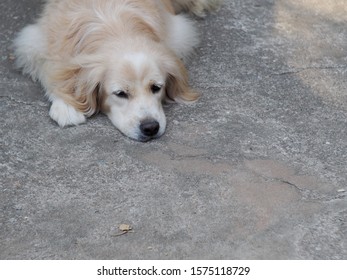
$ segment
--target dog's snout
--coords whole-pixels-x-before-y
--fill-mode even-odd
[[[159,131],[160,127],[159,123],[157,121],[153,120],[146,120],[140,123],[140,129],[143,134],[144,135],[148,137],[152,137],[156,136]]]

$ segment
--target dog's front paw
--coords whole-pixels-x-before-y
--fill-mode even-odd
[[[191,12],[195,15],[199,17],[204,17],[206,16],[206,12],[214,11],[218,9],[222,3],[224,1],[222,0],[197,0],[192,2]]]
[[[78,125],[86,122],[86,118],[83,113],[78,111],[73,107],[64,102],[63,100],[59,99],[55,99],[52,103],[49,114],[52,119],[57,122],[60,127],[64,127],[69,126]]]

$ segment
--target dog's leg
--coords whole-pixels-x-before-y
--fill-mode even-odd
[[[46,50],[46,40],[38,24],[29,25],[20,32],[14,42],[17,67],[22,68],[24,73],[28,74],[35,80],[40,80],[45,89],[47,89],[49,84],[46,80],[47,78],[47,70],[45,54]],[[52,119],[54,120],[62,127],[73,125],[77,125],[85,122],[86,118],[83,113],[78,111],[73,107],[65,102],[54,94],[52,90],[48,90],[49,93],[47,95],[52,102],[52,105],[49,113]]]
[[[63,101],[62,99],[58,98],[52,98],[51,96],[52,103],[49,114],[52,119],[58,123],[60,127],[64,127],[69,126],[78,125],[86,122],[86,118],[83,113],[78,111],[72,106]]]
[[[175,8],[176,12],[186,11],[194,14],[199,17],[204,17],[206,14],[206,12],[217,10],[223,1],[224,0],[172,0],[172,3]]]
[[[18,68],[22,68],[23,72],[31,76],[33,80],[39,80],[42,75],[42,69],[45,62],[46,41],[38,24],[33,24],[26,27],[18,34],[14,41],[14,48],[16,59],[16,65]]]
[[[184,60],[188,58],[194,47],[198,45],[199,41],[198,37],[198,33],[192,21],[191,21],[183,15],[178,15],[174,16],[170,16],[170,23],[168,26],[169,33],[168,31],[167,42],[168,46],[174,51],[179,58]]]

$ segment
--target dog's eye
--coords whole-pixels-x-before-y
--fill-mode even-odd
[[[153,92],[154,94],[159,92],[162,88],[162,85],[157,84],[153,84],[151,87],[152,94]]]
[[[129,96],[125,91],[121,90],[113,92],[113,94],[120,98],[127,99],[129,98]]]

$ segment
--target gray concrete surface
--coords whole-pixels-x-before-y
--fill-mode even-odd
[[[103,115],[94,116],[87,124],[62,130],[48,116],[49,105],[39,86],[13,68],[11,41],[18,30],[34,20],[40,9],[40,0],[0,0],[1,47],[0,80],[1,140],[0,259],[347,259],[347,37],[347,2],[342,0],[227,0],[219,12],[197,22],[203,36],[201,45],[189,65],[192,85],[203,93],[203,98],[193,106],[174,105],[167,108],[168,130],[162,138],[148,143],[137,143],[122,136]],[[131,224],[133,231],[117,237],[119,224]]]

